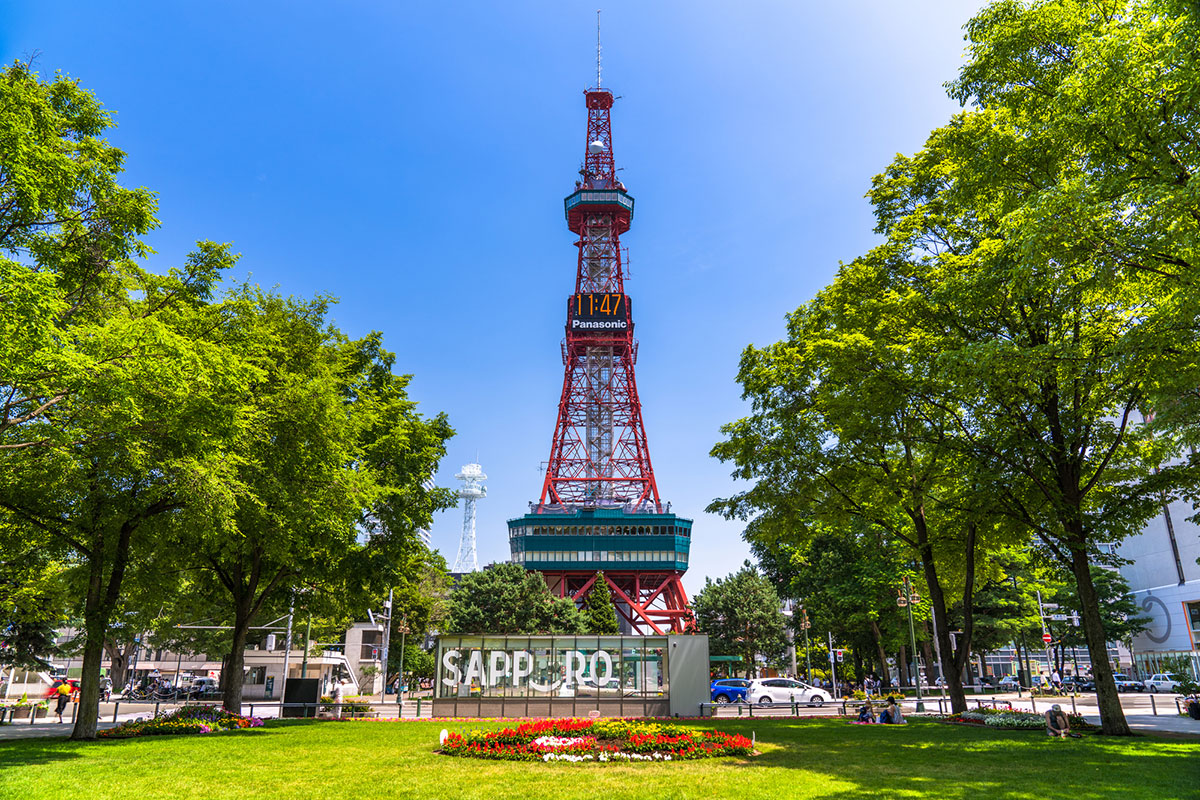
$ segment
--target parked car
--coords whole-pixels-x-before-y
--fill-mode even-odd
[[[1178,681],[1175,675],[1171,673],[1159,673],[1153,675],[1144,682],[1144,688],[1153,693],[1161,691],[1176,691],[1178,686]]]
[[[1081,676],[1076,676],[1068,675],[1063,678],[1062,683],[1064,690],[1072,691],[1086,691],[1088,692],[1095,691],[1095,684],[1092,679]]]
[[[813,706],[820,706],[832,701],[832,696],[826,691],[796,680],[780,678],[752,680],[747,690],[747,702],[763,704],[776,703],[801,703]]]
[[[720,679],[712,682],[710,688],[712,702],[718,703],[747,702],[747,690],[751,682],[746,679]]]
[[[1017,690],[1020,686],[1018,678],[1012,675],[1007,675],[1000,679],[996,687],[1001,690],[1012,691]]]
[[[1141,692],[1145,691],[1145,687],[1144,683],[1130,678],[1127,675],[1115,672],[1113,676],[1118,692],[1136,691]]]
[[[185,687],[185,692],[188,697],[197,698],[207,698],[217,696],[220,692],[217,679],[208,677],[196,677]]]

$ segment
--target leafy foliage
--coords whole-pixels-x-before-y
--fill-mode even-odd
[[[700,632],[708,634],[713,655],[743,655],[743,665],[749,674],[757,670],[756,656],[762,655],[771,663],[782,659],[787,645],[785,636],[786,620],[781,611],[781,602],[774,586],[747,560],[740,570],[722,579],[707,579],[704,587],[692,600]]]
[[[536,634],[582,634],[586,632],[584,619],[570,598],[553,598],[539,573],[528,571],[519,564],[504,562],[480,571],[463,575],[450,596],[446,628],[447,633]]]
[[[615,608],[609,588],[601,572],[598,572],[592,587],[584,599],[583,608],[584,624],[587,633],[598,635],[615,635],[620,633],[620,629]]]

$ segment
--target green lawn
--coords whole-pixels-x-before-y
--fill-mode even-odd
[[[639,798],[918,798],[989,800],[996,798],[1107,798],[1169,800],[1200,797],[1200,742],[1152,738],[1051,740],[1039,732],[1007,732],[915,721],[902,728],[855,726],[832,720],[720,720],[712,727],[756,737],[761,756],[748,759],[621,765],[496,762],[435,756],[438,731],[499,727],[495,722],[275,722],[257,730],[207,736],[157,737],[79,745],[58,738],[0,742],[0,799],[91,798],[301,799],[414,797],[449,798]]]

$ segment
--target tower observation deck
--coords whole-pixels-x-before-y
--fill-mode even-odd
[[[586,90],[587,132],[584,161],[574,192],[564,199],[568,230],[578,236],[575,290],[567,299],[565,337],[561,345],[565,374],[552,443],[540,499],[525,516],[508,521],[512,559],[542,573],[554,594],[582,601],[593,585],[597,570],[604,572],[624,631],[651,634],[691,630],[695,623],[680,579],[688,564],[692,521],[676,517],[661,500],[650,458],[635,375],[637,352],[630,298],[624,288],[625,271],[620,237],[631,227],[635,202],[617,176],[613,154],[610,112],[615,98],[606,88]]]

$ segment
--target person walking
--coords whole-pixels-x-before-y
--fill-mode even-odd
[[[333,693],[332,695],[335,708],[335,718],[342,719],[342,705],[344,701],[345,692],[344,685],[346,680],[342,679],[336,681],[333,687]]]
[[[61,680],[52,688],[56,699],[56,703],[55,714],[57,715],[59,724],[63,724],[63,713],[70,699],[72,692],[72,688],[68,681]]]

